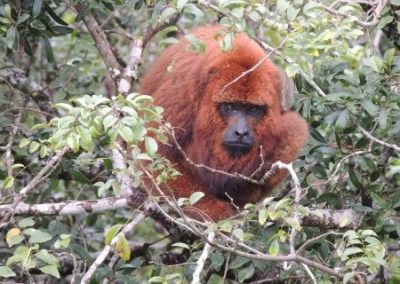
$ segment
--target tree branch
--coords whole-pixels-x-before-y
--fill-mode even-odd
[[[363,126],[358,125],[358,127],[360,130],[366,137],[374,142],[384,146],[392,149],[396,151],[396,152],[400,152],[400,147],[395,144],[391,144],[383,141],[375,137],[362,127]]]
[[[103,59],[108,70],[112,78],[116,78],[121,74],[122,68],[117,59],[114,53],[111,45],[107,39],[106,35],[102,29],[99,25],[94,17],[90,12],[83,19],[85,25],[95,42],[98,50]],[[82,13],[84,9],[84,5],[76,5],[75,8],[78,13]]]
[[[142,205],[145,199],[140,200],[127,197],[110,197],[96,200],[74,201],[68,201],[56,203],[28,204],[24,202],[19,202],[14,208],[12,204],[6,204],[0,205],[0,217],[6,212],[11,211],[13,215],[55,215],[59,216],[70,215],[97,213],[105,212],[106,211],[132,207],[137,208]],[[143,192],[143,197],[145,196]]]
[[[382,14],[383,8],[387,5],[388,1],[389,0],[378,0],[374,3],[368,2],[369,5],[376,5],[372,12],[373,14],[373,19],[370,21],[363,21],[352,15],[338,10],[328,6],[324,5],[321,4],[324,10],[336,16],[340,16],[352,19],[357,24],[365,28],[373,27],[374,26],[378,24]]]

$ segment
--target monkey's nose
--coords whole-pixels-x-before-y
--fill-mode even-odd
[[[239,128],[241,129],[236,129],[235,134],[238,138],[243,138],[248,136],[249,134],[249,132],[247,128]]]

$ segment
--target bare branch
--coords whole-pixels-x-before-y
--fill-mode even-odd
[[[99,51],[112,78],[116,78],[121,72],[122,68],[117,59],[116,55],[115,55],[111,45],[108,40],[105,33],[99,25],[94,16],[89,12],[83,19],[85,25],[95,42],[96,46]],[[75,8],[79,14],[80,13],[83,12],[83,5],[76,5]]]
[[[209,243],[206,243],[204,246],[203,251],[200,257],[197,261],[197,265],[195,271],[194,271],[192,280],[191,284],[199,284],[201,283],[200,274],[201,273],[203,269],[208,256],[210,253],[212,249],[212,248]],[[207,239],[211,242],[214,240],[215,234],[212,230],[208,234],[208,235]]]
[[[37,185],[42,181],[42,179],[48,175],[54,170],[55,166],[68,151],[70,150],[69,147],[65,147],[62,149],[47,162],[46,166],[43,167],[39,172],[25,187],[20,190],[19,195],[15,198],[13,203],[9,206],[11,206],[8,211],[3,218],[4,222],[0,224],[0,228],[7,226],[7,222],[13,214],[14,210],[25,196]]]
[[[13,215],[59,215],[57,216],[83,214],[98,213],[110,210],[113,210],[131,207],[136,208],[140,206],[144,201],[144,199],[139,201],[128,197],[112,197],[95,200],[75,201],[68,201],[56,203],[28,204],[20,201],[14,208],[12,204],[4,204],[0,205],[0,216],[3,216],[3,213],[11,211]]]
[[[325,238],[330,235],[343,235],[340,233],[332,231],[328,231],[318,236],[308,240],[304,243],[302,245],[299,249],[298,248],[296,254],[301,254],[302,251],[309,245],[317,241]]]
[[[375,137],[362,127],[363,126],[358,125],[358,127],[360,130],[366,137],[374,142],[384,146],[392,149],[396,151],[396,152],[400,152],[400,147],[395,144],[391,144],[383,141]]]
[[[143,51],[143,41],[139,39],[134,39],[131,44],[130,51],[126,68],[123,70],[122,75],[120,79],[117,84],[118,86],[118,91],[123,94],[128,94],[132,87],[132,78],[137,78],[138,72],[138,66],[141,60]]]
[[[340,16],[352,19],[357,24],[365,28],[373,27],[374,26],[378,24],[382,14],[383,8],[387,5],[388,1],[389,0],[378,0],[373,2],[369,1],[368,2],[369,5],[372,5],[376,7],[373,9],[371,9],[373,14],[373,19],[370,21],[363,21],[352,15],[338,10],[328,6],[324,5],[321,4],[324,10],[336,16]]]
[[[131,187],[132,182],[127,172],[127,163],[122,152],[121,146],[120,148],[118,141],[116,144],[116,148],[112,149],[112,158],[113,166],[117,180],[121,188],[121,196],[126,197],[131,195],[132,193],[132,185]]]
[[[356,151],[349,154],[342,158],[337,164],[332,174],[330,174],[329,178],[326,180],[321,182],[315,183],[309,186],[315,187],[316,186],[324,185],[329,183],[335,178],[338,173],[340,169],[340,168],[345,161],[354,156],[368,154],[372,151],[368,150],[362,150],[360,151]]]
[[[23,188],[21,190],[19,193],[22,197],[23,196],[27,195],[29,191],[33,189],[36,185],[40,183],[43,177],[49,173],[50,171],[54,170],[54,167],[61,159],[70,149],[68,147],[64,147],[52,157],[33,179]]]

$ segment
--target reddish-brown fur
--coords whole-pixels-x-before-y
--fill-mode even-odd
[[[296,113],[282,109],[281,96],[283,86],[281,71],[267,59],[260,66],[222,91],[227,84],[262,60],[266,55],[260,46],[244,34],[239,34],[235,37],[232,50],[226,53],[220,50],[218,36],[221,26],[199,28],[193,34],[205,43],[206,49],[205,53],[198,53],[188,50],[190,43],[185,39],[181,39],[177,44],[170,47],[163,53],[143,80],[141,86],[141,93],[152,95],[156,103],[165,109],[165,120],[171,123],[176,128],[175,133],[177,140],[189,158],[196,164],[201,164],[230,173],[239,173],[249,176],[258,168],[261,162],[260,155],[260,146],[262,146],[265,165],[264,173],[275,161],[289,162],[294,159],[305,142],[308,134],[306,122]],[[229,217],[237,213],[226,195],[227,193],[240,208],[248,202],[256,202],[269,195],[274,187],[285,177],[287,171],[279,170],[262,186],[249,183],[241,179],[215,173],[203,168],[197,168],[186,162],[178,149],[172,145],[161,147],[161,153],[173,162],[182,175],[176,179],[168,182],[164,190],[170,191],[177,197],[189,197],[194,191],[201,191],[206,194],[195,206],[215,221]],[[250,120],[257,142],[248,154],[233,159],[224,148],[222,142],[227,123],[218,112],[218,104],[224,102],[243,102],[267,106],[266,115],[259,121]]]

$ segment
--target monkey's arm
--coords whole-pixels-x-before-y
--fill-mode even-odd
[[[282,115],[281,124],[282,130],[280,134],[279,140],[273,152],[273,155],[271,161],[273,162],[280,161],[284,163],[289,163],[293,161],[297,156],[299,152],[306,142],[308,135],[308,127],[306,121],[298,114],[294,112],[287,112]],[[274,175],[269,178],[266,182],[266,188],[269,190],[273,188],[283,180],[287,173],[287,171],[282,169],[277,169]]]

